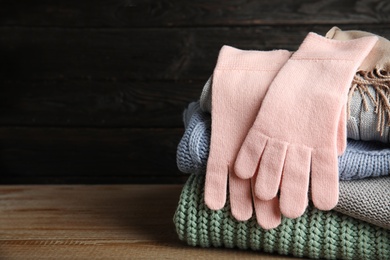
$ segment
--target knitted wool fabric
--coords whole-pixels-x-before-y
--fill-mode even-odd
[[[191,102],[183,114],[183,119],[185,128],[185,132],[177,148],[177,165],[180,171],[186,173],[198,173],[206,171],[207,160],[209,152],[211,129],[211,118],[210,114],[200,112],[200,107],[199,102]]]
[[[277,199],[263,201],[253,196],[252,189],[253,182],[249,179],[239,179],[233,169],[234,161],[248,130],[251,126],[261,105],[268,88],[275,76],[291,55],[290,51],[282,50],[263,51],[253,50],[242,50],[225,45],[220,50],[213,74],[212,101],[213,105],[212,113],[212,124],[209,156],[207,162],[207,169],[205,185],[205,203],[210,209],[217,210],[222,208],[225,204],[227,183],[229,183],[229,191],[232,215],[238,220],[248,220],[252,215],[252,210],[256,212],[257,220],[268,220],[262,227],[271,228],[281,222]]]
[[[178,146],[177,153],[177,163],[179,170],[185,173],[201,173],[205,170],[209,151],[211,127],[211,119],[210,114],[201,111],[199,102],[192,102],[186,110],[183,115],[186,130]],[[344,154],[338,158],[340,180],[345,180],[360,179],[370,177],[386,176],[390,174],[390,148],[386,147],[383,143],[377,142],[371,142],[357,141],[349,139],[347,144],[347,148]]]
[[[365,97],[365,94],[358,91],[353,91],[349,99],[349,116],[347,122],[347,137],[355,140],[378,141],[386,143],[390,143],[390,126],[387,124],[382,125],[384,121],[379,121],[380,118],[376,110],[376,105],[372,99]],[[200,98],[200,106],[202,110],[207,113],[211,113],[211,90],[212,82],[210,77],[204,86]],[[379,94],[377,92],[373,87],[368,86],[365,90],[365,93],[375,97]],[[378,130],[378,124],[381,124],[381,128]]]
[[[386,228],[390,229],[390,198],[389,189],[390,185],[388,176],[380,178],[370,178],[363,181],[341,181],[340,186],[339,201],[334,210],[367,222]],[[200,111],[199,102],[192,102],[184,113],[184,121],[186,125],[186,130],[177,150],[177,163],[180,170],[186,173],[192,173],[205,174],[210,138],[210,114]],[[386,148],[384,144],[379,142],[366,142],[362,141],[348,140],[346,152],[338,158],[339,171],[341,180],[358,179],[368,177],[375,177],[383,175],[389,175],[390,171],[390,149]]]
[[[189,178],[183,189],[174,218],[174,222],[179,239],[193,246],[210,247],[219,247],[248,249],[284,255],[292,255],[298,257],[307,257],[315,259],[323,258],[327,259],[362,260],[382,260],[389,259],[390,253],[390,231],[363,222],[333,211],[323,212],[310,206],[301,217],[294,219],[283,218],[281,225],[274,229],[266,230],[259,227],[254,217],[244,222],[237,222],[231,215],[228,201],[223,209],[215,211],[209,210],[204,203],[204,176],[192,174]]]
[[[376,112],[376,105],[372,99],[364,97],[362,93],[358,91],[352,92],[352,97],[349,103],[349,115],[347,125],[348,136],[356,140],[367,140],[365,141],[373,140],[380,141],[384,143],[390,143],[389,134],[390,128],[388,124],[384,124],[381,130],[382,131],[378,131],[377,126],[383,124],[380,122],[380,118]],[[372,97],[377,96],[376,91],[373,87],[368,87],[366,91]]]
[[[339,191],[338,156],[345,151],[347,141],[346,134],[346,107],[348,90],[357,69],[379,38],[373,36],[347,41],[329,40],[320,35],[310,32],[275,77],[270,85],[261,105],[254,122],[244,140],[234,163],[234,170],[237,176],[242,179],[255,178],[254,195],[261,200],[270,200],[278,197],[280,211],[285,217],[296,218],[303,214],[308,204],[309,185],[311,188],[310,196],[316,208],[324,210],[331,210],[337,205]],[[268,221],[264,218],[258,219],[259,223],[266,225]],[[214,110],[214,89],[212,95],[213,106],[212,115]]]
[[[374,104],[376,119],[376,133],[375,137],[379,138],[385,136],[387,142],[390,123],[390,105],[389,101],[390,87],[390,41],[383,37],[378,36],[378,40],[374,47],[359,68],[349,92],[349,96],[356,94],[360,95],[364,99],[365,110],[369,112],[366,103],[370,101]],[[368,36],[374,36],[375,34],[363,31],[352,30],[344,31],[337,27],[332,27],[326,34],[326,38],[346,41]],[[377,95],[373,95],[369,88],[374,91]],[[370,111],[368,115],[372,114]]]
[[[353,217],[376,225],[390,230],[390,177],[381,177],[379,178],[374,178],[340,182],[340,191],[339,193],[340,199],[338,204],[334,210]]]
[[[358,141],[349,139],[347,144],[347,148],[345,153],[338,158],[339,172],[341,180],[356,180],[371,177],[375,177],[386,176],[390,175],[390,148],[384,144],[379,142],[374,142]]]

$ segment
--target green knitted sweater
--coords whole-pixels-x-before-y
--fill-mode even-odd
[[[296,219],[283,218],[282,223],[279,227],[271,230],[265,230],[258,226],[255,217],[245,222],[239,222],[232,217],[228,201],[223,209],[216,211],[209,210],[204,203],[204,176],[192,174],[184,186],[174,218],[177,233],[180,239],[193,246],[210,247],[221,247],[257,250],[267,252],[300,257],[335,259],[367,260],[390,259],[390,231],[355,219],[333,211],[325,212],[309,206],[304,215]]]

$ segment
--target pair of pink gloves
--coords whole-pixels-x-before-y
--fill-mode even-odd
[[[328,39],[314,33],[309,33],[297,51],[292,54],[287,50],[264,51],[244,51],[225,46],[221,49],[213,75],[212,96],[212,128],[210,150],[207,167],[205,190],[205,203],[212,210],[221,209],[226,202],[227,187],[229,182],[229,192],[232,214],[237,220],[246,221],[252,216],[254,207],[257,220],[260,226],[266,229],[276,228],[281,222],[281,214],[292,219],[303,215],[308,203],[309,179],[311,184],[311,197],[316,208],[323,210],[331,210],[338,203],[338,171],[337,156],[344,152],[346,145],[346,112],[347,94],[353,78],[358,68],[378,40],[377,36],[372,36],[346,41]]]

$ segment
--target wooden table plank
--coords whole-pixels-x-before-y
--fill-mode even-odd
[[[191,259],[225,259],[229,258],[252,259],[292,259],[289,257],[263,254],[257,252],[227,249],[204,249],[191,247],[180,241],[176,235],[172,219],[181,191],[181,185],[76,185],[20,186],[0,186],[0,259],[97,259],[181,259],[185,257]]]

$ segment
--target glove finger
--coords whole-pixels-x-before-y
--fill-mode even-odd
[[[218,210],[223,208],[225,204],[226,200],[227,189],[228,167],[227,165],[224,165],[219,162],[213,161],[209,161],[207,165],[207,169],[205,181],[205,204],[212,210]]]
[[[339,190],[338,179],[339,179],[338,172],[337,147],[334,149],[316,149],[312,151],[312,157],[311,190],[311,194],[313,202],[316,208],[323,210],[330,210],[336,206],[338,201]]]
[[[235,161],[234,170],[237,176],[243,179],[248,179],[252,177],[256,172],[259,160],[262,153],[267,142],[267,140],[264,136],[260,136],[255,129],[251,129],[245,139],[244,143],[243,143]]]
[[[287,148],[287,143],[279,141],[275,139],[269,139],[260,160],[258,174],[256,179],[255,190],[256,197],[262,200],[270,200],[276,196],[280,187],[280,181],[284,165]]]
[[[233,217],[240,221],[245,221],[252,217],[253,211],[252,202],[251,183],[250,179],[244,180],[239,178],[233,173],[229,171],[229,186],[231,210]]]
[[[253,202],[257,223],[264,229],[270,229],[275,228],[281,224],[281,213],[279,207],[279,202],[278,197],[273,198],[267,201],[261,200],[256,197],[254,193],[255,180],[258,174],[257,172],[251,180],[252,194]]]
[[[254,203],[256,218],[259,225],[264,229],[271,229],[275,228],[281,224],[281,214],[279,208],[279,201],[277,197],[267,201],[264,201],[254,197]]]
[[[308,194],[310,175],[311,154],[311,150],[305,147],[293,145],[290,145],[287,150],[286,159],[284,167],[280,192],[280,209],[283,215],[289,218],[297,218],[303,214],[308,204]]]

